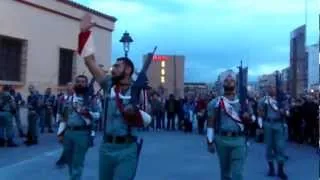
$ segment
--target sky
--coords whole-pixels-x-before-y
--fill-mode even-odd
[[[255,81],[259,75],[271,73],[289,66],[290,36],[291,31],[307,22],[307,45],[317,43],[319,39],[319,23],[320,1],[316,0],[73,0],[84,5],[117,18],[112,43],[112,56],[113,60],[123,55],[122,44],[118,41],[127,29],[134,41],[130,47],[129,56],[138,68],[142,66],[142,55],[153,50],[154,45],[158,46],[157,54],[180,55],[185,55],[185,82],[214,82],[222,71],[229,69],[236,69],[241,60],[249,69],[249,81]]]

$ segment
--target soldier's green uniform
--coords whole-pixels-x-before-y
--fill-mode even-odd
[[[100,147],[99,166],[99,180],[131,180],[134,178],[136,171],[138,159],[138,147],[136,142],[137,132],[136,128],[129,128],[117,106],[115,99],[115,97],[110,97],[111,79],[108,75],[100,84],[106,93],[107,99],[106,103],[108,103],[106,122],[105,125],[103,142]],[[130,88],[121,95],[130,96]],[[123,99],[122,101],[124,105],[129,104],[129,99]]]
[[[220,166],[221,180],[243,180],[243,176],[244,166],[247,155],[247,150],[245,134],[242,129],[223,109],[219,104],[221,97],[219,97],[212,100],[208,105],[208,118],[215,118],[215,132],[216,136],[215,140],[216,148],[219,160]],[[240,103],[235,100],[234,103],[230,103],[236,113],[240,111]]]
[[[28,124],[27,139],[25,142],[26,145],[31,145],[38,144],[38,134],[39,128],[38,126],[40,110],[39,100],[40,96],[37,92],[33,92],[28,96],[27,100],[28,110],[28,118],[27,116]]]
[[[273,108],[269,102],[268,98],[272,98],[271,97],[267,96],[263,98],[262,98],[259,103],[259,110],[263,112],[264,112],[263,122],[264,130],[264,141],[266,144],[266,158],[269,164],[269,176],[273,176],[274,174],[274,166],[273,164],[275,160],[278,164],[278,175],[280,176],[284,174],[283,167],[284,164],[286,160],[285,147],[286,138],[285,123],[285,117],[281,116],[279,111],[277,111]]]
[[[80,180],[83,171],[85,156],[90,146],[90,138],[91,124],[86,123],[85,118],[87,118],[80,113],[80,109],[87,109],[90,113],[92,110],[89,104],[85,102],[89,102],[83,97],[78,96],[74,95],[70,101],[66,101],[63,108],[63,119],[67,121],[67,128],[64,137],[63,141],[64,151],[66,156],[66,160],[69,168],[70,180]]]
[[[42,134],[44,132],[44,128],[47,127],[49,133],[53,133],[52,126],[53,109],[55,104],[55,96],[50,93],[48,93],[43,96],[44,105],[43,103],[43,115],[41,125],[41,130]]]
[[[14,134],[13,127],[13,114],[14,108],[12,105],[12,101],[14,101],[11,97],[10,93],[6,91],[0,93],[0,146],[4,146],[6,143],[8,147],[13,147],[17,146],[13,141]],[[7,140],[7,144],[6,142]]]

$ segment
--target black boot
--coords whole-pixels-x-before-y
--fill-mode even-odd
[[[26,139],[28,140],[24,141],[24,144],[28,146],[32,145],[32,143],[33,143],[31,139]]]
[[[18,146],[12,139],[8,139],[7,143],[7,147],[18,147]]]
[[[38,144],[38,137],[36,136],[34,137],[32,142],[34,142],[31,144],[36,145]]]
[[[0,147],[5,147],[5,140],[1,138],[0,139]]]
[[[22,137],[26,137],[27,136],[23,133],[22,129],[19,129],[19,137],[24,138]]]
[[[65,159],[64,154],[62,154],[58,161],[56,163],[56,167],[59,168],[63,168],[66,164],[66,160]]]
[[[275,172],[274,163],[271,161],[269,161],[268,164],[269,167],[268,176],[272,177],[275,176]]]
[[[28,146],[32,145],[32,137],[29,132],[27,135],[27,138],[25,142],[24,140],[24,144]]]
[[[287,180],[288,178],[284,171],[284,163],[278,163],[278,177],[282,180]]]

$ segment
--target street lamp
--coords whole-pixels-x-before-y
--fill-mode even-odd
[[[122,38],[121,36],[120,42],[123,43],[123,48],[125,53],[125,57],[128,57],[129,47],[130,49],[130,43],[134,42],[133,41],[133,40],[130,35],[126,30],[124,34],[123,32]]]

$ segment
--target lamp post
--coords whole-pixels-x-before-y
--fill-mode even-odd
[[[130,35],[126,30],[124,34],[123,32],[122,38],[121,36],[120,42],[123,43],[123,47],[125,55],[125,57],[128,57],[128,53],[130,49],[130,43],[134,42],[133,41],[133,40]]]

